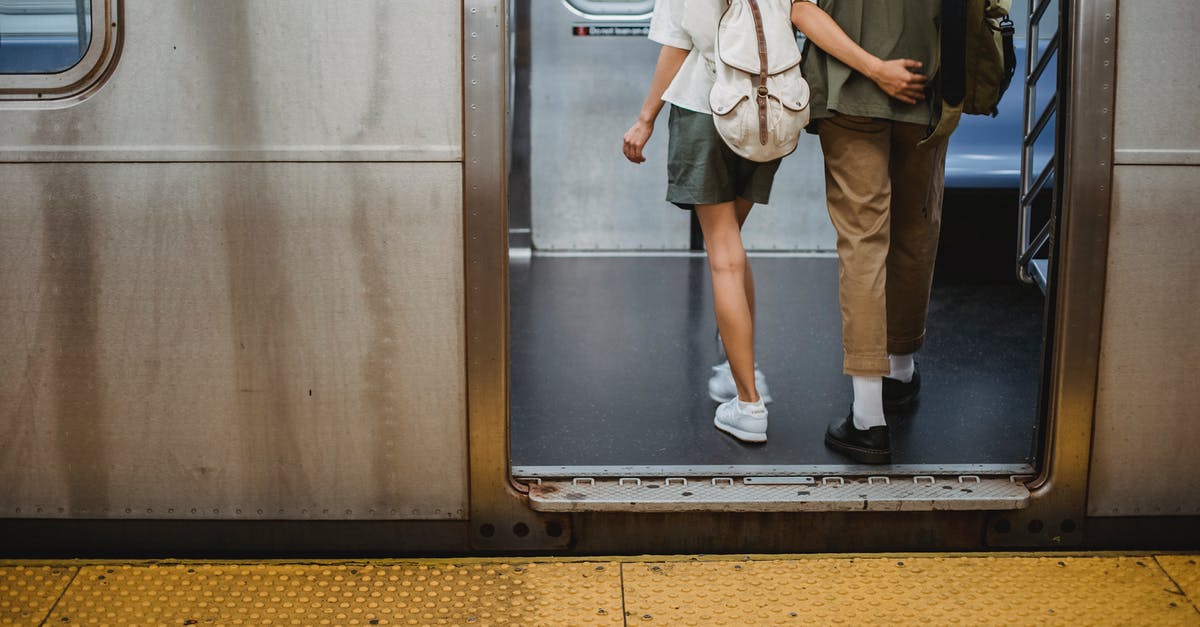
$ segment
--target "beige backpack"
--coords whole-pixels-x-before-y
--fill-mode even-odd
[[[809,120],[809,88],[800,71],[801,54],[790,20],[791,0],[731,0],[719,23],[715,53],[716,80],[709,101],[718,133],[736,154],[755,162],[766,162],[786,156],[795,150],[799,137]]]

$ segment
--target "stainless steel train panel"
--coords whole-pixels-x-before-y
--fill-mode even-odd
[[[191,164],[12,164],[0,166],[5,189],[0,216],[0,356],[8,375],[0,381],[0,516],[35,517],[438,519],[464,518],[467,498],[461,237],[461,164]]]
[[[578,24],[603,25],[584,21],[557,2],[540,2],[530,17],[531,72],[531,216],[533,244],[543,250],[655,250],[689,248],[689,215],[665,202],[668,111],[662,111],[646,153],[648,163],[632,165],[621,154],[621,137],[635,120],[649,85],[660,47],[642,35],[609,36],[604,33],[625,31],[593,28],[589,37],[574,34]],[[770,205],[756,208],[744,233],[747,248],[762,250],[834,250],[836,237],[825,210],[823,169],[816,136],[806,135],[795,153],[785,160],[777,175]],[[619,22],[619,30],[645,26],[648,22]]]
[[[1200,353],[1200,333],[1196,332],[1194,312],[1200,309],[1200,285],[1195,278],[1200,271],[1200,223],[1195,216],[1195,182],[1200,175],[1200,131],[1195,122],[1194,100],[1200,72],[1193,63],[1163,63],[1164,59],[1193,59],[1196,55],[1195,34],[1200,27],[1200,5],[1188,2],[1121,2],[1119,7],[1114,182],[1093,448],[1088,504],[1089,514],[1099,516],[1200,515],[1200,409],[1200,389],[1194,384],[1195,356]]]
[[[1088,514],[1102,516],[1158,515],[1200,515],[1200,394],[1195,371],[1200,344],[1194,312],[1200,310],[1200,248],[1200,223],[1195,216],[1195,185],[1200,168],[1185,166],[1116,166],[1107,283],[1102,334],[1092,463],[1089,483]]]
[[[367,0],[343,6],[312,0],[126,0],[123,27],[126,41],[117,70],[103,89],[70,109],[0,110],[0,179],[6,183],[0,210],[0,358],[12,375],[0,387],[0,517],[466,519],[467,504],[462,237],[461,3]]]
[[[1197,122],[1196,104],[1200,96],[1200,74],[1194,62],[1200,55],[1200,42],[1196,39],[1200,29],[1200,5],[1194,2],[1178,1],[1139,2],[1123,1],[1120,5],[1118,39],[1119,61],[1117,67],[1115,140],[1117,163],[1142,164],[1165,164],[1170,163],[1200,165],[1200,126]]]
[[[378,0],[337,3],[314,0],[125,0],[125,49],[108,84],[81,106],[47,114],[43,111],[5,111],[0,131],[0,160],[127,160],[402,160],[461,161],[461,3]]]

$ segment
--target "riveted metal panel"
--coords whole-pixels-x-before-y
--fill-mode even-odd
[[[1196,102],[1200,102],[1200,67],[1193,61],[1200,57],[1200,3],[1185,0],[1161,1],[1153,2],[1121,1],[1118,32],[1119,59],[1117,65],[1115,143],[1118,163],[1162,164],[1183,163],[1200,166],[1200,126],[1197,122]]]
[[[9,370],[0,387],[0,517],[459,519],[466,517],[466,455],[461,238],[461,166],[457,164],[18,164],[0,165],[0,360]]]
[[[347,4],[312,0],[129,0],[124,3],[124,48],[118,67],[108,84],[82,105],[59,111],[5,111],[0,130],[0,160],[62,161],[67,160],[407,160],[452,161],[461,159],[461,22],[460,3],[407,0],[364,0]]]
[[[1113,99],[1116,56],[1117,0],[1072,0],[1064,3],[1060,32],[1064,48],[1058,93],[1065,102],[1064,124],[1058,140],[1063,157],[1059,183],[1062,189],[1061,214],[1052,247],[1053,277],[1048,287],[1053,319],[1046,339],[1049,374],[1045,383],[1046,427],[1040,476],[1031,484],[1030,507],[991,522],[986,539],[991,546],[1070,545],[1083,541],[1081,520],[1085,516],[1096,398],[1096,387],[1104,296],[1109,215],[1112,199]]]
[[[1200,309],[1200,220],[1196,220],[1195,191],[1200,168],[1189,166],[1119,166],[1115,168],[1114,195],[1096,408],[1096,423],[1089,488],[1088,510],[1090,515],[1200,515],[1200,420],[1200,387],[1195,385],[1195,369],[1200,351],[1200,335],[1195,328],[1195,312]]]
[[[601,37],[603,22],[590,22],[571,13],[560,3],[547,3],[530,14],[531,67],[530,72],[531,217],[534,247],[545,250],[680,250],[689,248],[689,215],[665,201],[669,104],[662,110],[646,150],[647,162],[636,166],[621,155],[621,138],[636,118],[647,92],[660,46],[641,34]],[[796,152],[785,159],[776,176],[770,204],[754,208],[744,234],[746,247],[757,250],[834,250],[836,237],[826,212],[822,155],[816,136],[805,133]],[[591,27],[592,36],[574,36],[576,22]],[[647,20],[621,23],[618,30],[649,24]]]
[[[464,0],[464,168],[463,241],[465,280],[467,405],[470,448],[470,517],[472,528],[470,541],[475,548],[499,550],[565,548],[570,542],[569,520],[562,517],[548,517],[528,509],[526,496],[510,476],[509,438],[508,267],[507,201],[507,88],[508,81],[507,14],[503,0]]]

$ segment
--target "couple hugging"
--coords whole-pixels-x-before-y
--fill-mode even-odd
[[[947,138],[925,140],[935,115],[926,91],[938,70],[940,5],[936,0],[756,0],[766,8],[784,12],[811,43],[800,66],[811,90],[809,131],[818,134],[824,158],[828,211],[838,235],[839,293],[843,329],[844,371],[854,382],[850,414],[834,418],[824,439],[829,447],[860,463],[891,463],[891,446],[885,414],[904,410],[916,397],[921,383],[912,356],[922,345],[940,222]],[[780,159],[756,163],[734,153],[715,129],[709,104],[718,24],[728,0],[657,0],[652,19],[649,38],[662,45],[651,86],[636,122],[624,136],[623,154],[634,163],[644,162],[643,151],[664,103],[670,103],[667,201],[695,212],[703,231],[710,268],[716,319],[728,361],[715,368],[708,390],[716,401],[715,427],[745,442],[766,441],[769,394],[754,355],[754,282],[740,230],[755,203],[766,203]]]

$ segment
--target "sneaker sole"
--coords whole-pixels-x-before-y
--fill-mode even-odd
[[[831,437],[827,432],[825,438],[825,442],[828,447],[845,455],[856,461],[865,464],[887,464],[891,463],[891,452],[875,449],[868,449],[847,444]]]
[[[718,429],[742,441],[759,443],[767,440],[766,433],[759,433],[749,432],[726,425],[714,418],[714,426]]]

